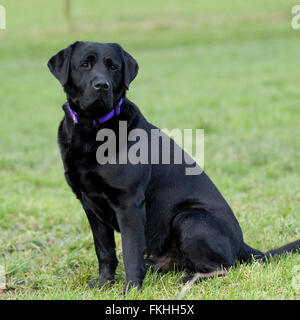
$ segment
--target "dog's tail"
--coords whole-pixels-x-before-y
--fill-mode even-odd
[[[271,258],[279,256],[288,253],[292,253],[292,254],[296,253],[300,251],[300,239],[293,242],[287,244],[281,247],[276,249],[270,250],[264,253],[249,246],[248,246],[245,242],[240,255],[238,259],[241,262],[248,262],[253,260],[253,258],[256,260],[263,261],[263,262]]]

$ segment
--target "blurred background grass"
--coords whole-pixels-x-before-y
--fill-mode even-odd
[[[127,94],[140,108],[149,121],[162,128],[205,128],[205,169],[233,208],[240,222],[248,243],[262,250],[271,248],[300,237],[299,212],[300,188],[299,175],[300,97],[299,82],[300,31],[291,29],[291,8],[297,2],[288,0],[216,1],[193,0],[111,1],[92,0],[88,1],[71,0],[73,28],[69,31],[64,21],[62,0],[1,0],[7,11],[7,30],[0,33],[0,252],[4,257],[8,274],[8,285],[11,289],[0,295],[0,299],[45,298],[90,298],[119,299],[124,279],[122,263],[118,269],[119,284],[108,290],[86,291],[86,282],[97,276],[97,265],[90,230],[83,211],[66,184],[56,141],[57,128],[63,114],[60,107],[65,100],[63,90],[47,69],[46,63],[53,54],[77,40],[118,42],[138,60],[140,72]],[[227,278],[210,280],[192,289],[187,297],[193,299],[295,298],[300,296],[291,286],[292,267],[300,262],[298,256],[274,261],[269,266],[243,266],[234,270]],[[142,299],[175,298],[181,287],[178,283],[181,274],[171,273],[163,276],[147,274],[143,292],[128,297]],[[118,257],[122,258],[118,235]]]

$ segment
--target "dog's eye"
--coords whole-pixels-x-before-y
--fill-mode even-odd
[[[114,64],[112,60],[113,59],[107,58],[105,62],[108,69],[114,71],[112,70],[117,70],[117,68]]]
[[[116,70],[118,68],[116,66],[112,65],[110,65],[109,68],[111,70]]]
[[[86,62],[85,61],[82,65],[81,63],[81,67],[87,69],[91,68],[90,67],[90,63]]]

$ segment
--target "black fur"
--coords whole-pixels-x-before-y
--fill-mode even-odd
[[[138,164],[110,164],[100,165],[96,160],[96,152],[101,142],[96,141],[97,131],[102,128],[110,128],[118,135],[119,121],[127,121],[129,131],[135,128],[141,128],[150,134],[150,130],[156,128],[146,120],[136,105],[124,97],[121,114],[100,125],[95,126],[80,124],[75,126],[65,104],[63,107],[65,115],[59,127],[58,139],[65,171],[66,180],[81,203],[89,220],[93,234],[100,273],[99,286],[114,280],[115,271],[118,263],[115,252],[114,230],[121,232],[123,253],[126,276],[125,291],[127,287],[141,287],[146,268],[144,254],[148,255],[147,266],[168,271],[175,266],[204,273],[210,273],[222,268],[230,267],[238,261],[250,261],[252,257],[262,260],[275,255],[299,250],[300,240],[279,249],[263,253],[250,247],[244,243],[241,229],[231,209],[213,183],[205,173],[198,175],[185,175],[186,164]],[[50,70],[63,86],[70,106],[78,113],[79,119],[95,119],[105,114],[114,107],[125,93],[138,71],[138,63],[117,44],[77,42],[50,58],[48,65]],[[95,81],[108,81],[109,89],[97,90],[93,88]],[[129,141],[128,148],[133,144]]]

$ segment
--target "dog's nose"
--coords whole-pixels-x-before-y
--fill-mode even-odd
[[[103,79],[103,80],[98,79],[94,81],[93,81],[92,85],[95,90],[99,90],[101,89],[107,91],[110,87],[110,85],[108,81]]]

